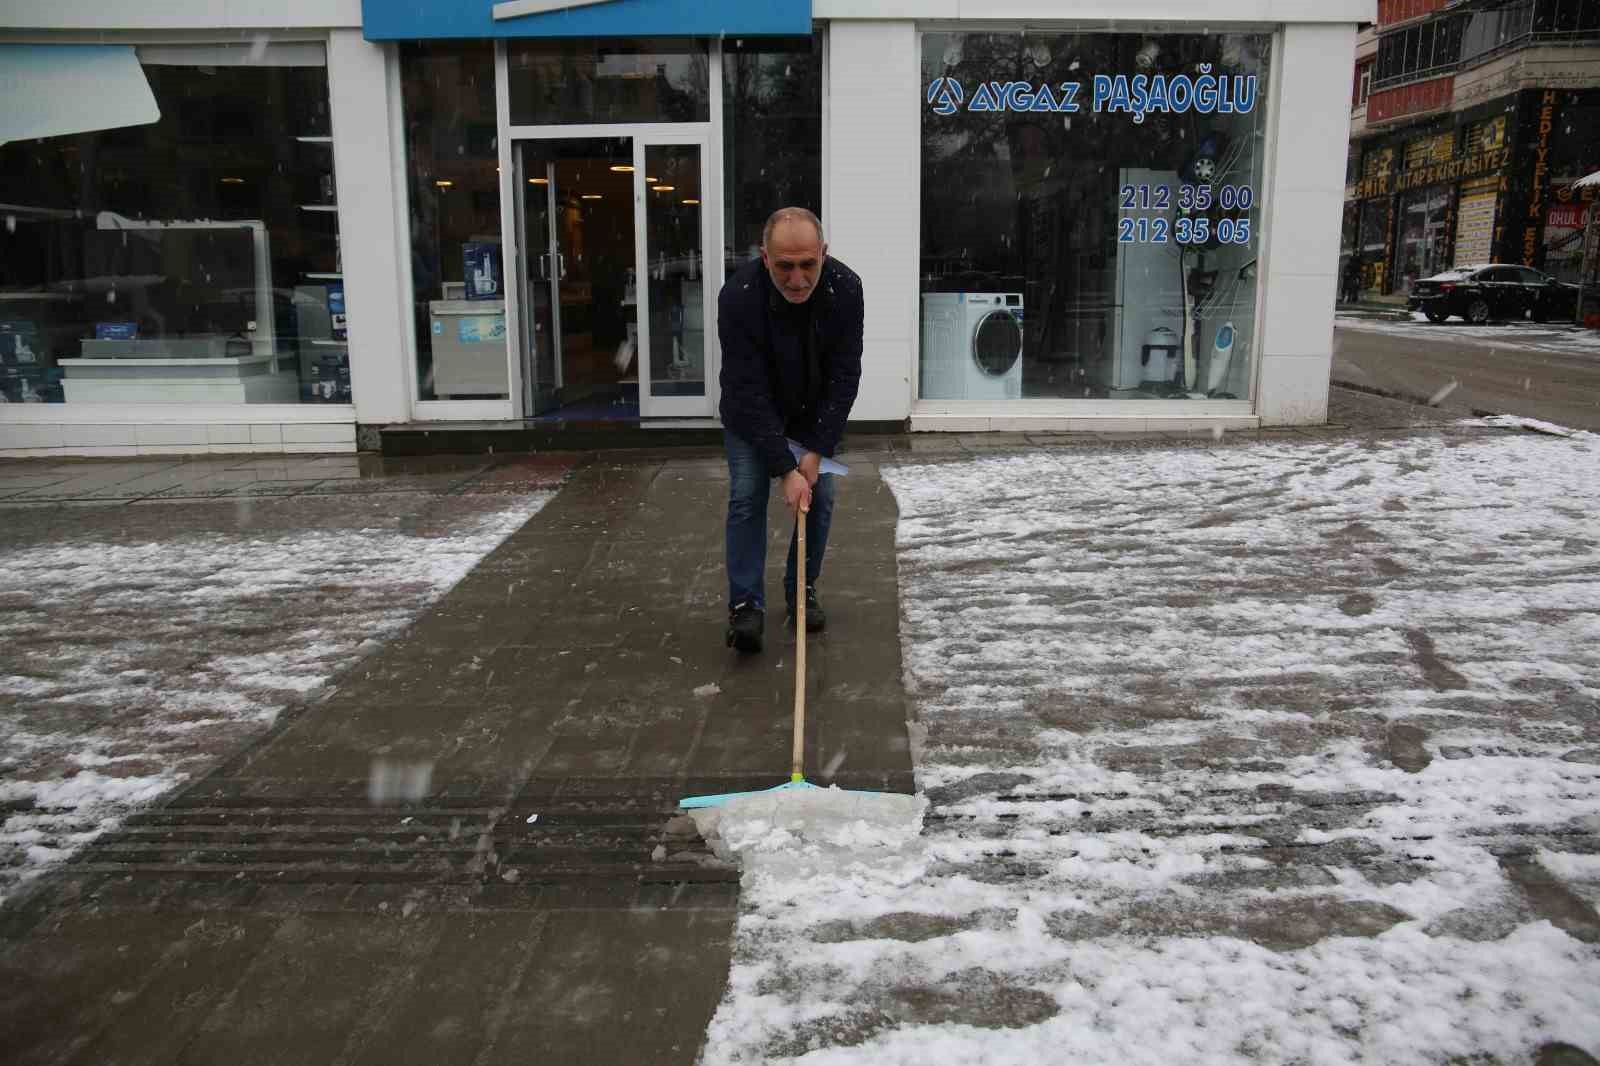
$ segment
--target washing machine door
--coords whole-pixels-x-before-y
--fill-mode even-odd
[[[1001,307],[987,312],[978,321],[973,332],[972,357],[978,369],[986,376],[1000,378],[1010,372],[1020,358],[1023,344],[1023,330],[1011,310]]]

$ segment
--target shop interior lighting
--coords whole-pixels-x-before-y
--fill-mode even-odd
[[[602,194],[582,194],[582,199],[587,200],[598,200],[602,199]]]
[[[245,184],[245,179],[238,177],[223,177],[219,180],[224,184]]]
[[[644,179],[646,183],[653,183],[658,181],[659,179],[653,176],[649,176],[647,175]]]
[[[527,179],[529,184],[544,185],[548,184],[548,179],[541,177],[531,177]]]
[[[698,199],[692,198],[686,198],[681,201],[682,204],[691,206],[698,205],[702,202]]]
[[[630,173],[634,172],[634,166],[627,164],[610,165],[610,171],[618,173]]]
[[[444,180],[436,180],[435,184],[437,188],[444,189],[449,188],[453,186],[453,182],[449,180]]]
[[[674,191],[676,186],[662,184],[658,184],[653,187],[653,191],[659,192],[668,191]]]

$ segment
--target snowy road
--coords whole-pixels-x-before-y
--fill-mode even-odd
[[[1501,322],[1477,326],[1454,319],[1438,324],[1428,322],[1419,312],[1412,312],[1408,318],[1380,318],[1355,315],[1339,315],[1336,319],[1337,328],[1385,335],[1432,343],[1475,343],[1490,349],[1555,352],[1600,358],[1600,332],[1567,323],[1540,324],[1524,322]]]
[[[1457,322],[1435,325],[1422,320],[1402,321],[1340,316],[1335,333],[1332,377],[1335,382],[1436,403],[1444,409],[1466,414],[1488,411],[1534,418],[1593,431],[1600,430],[1600,331],[1564,326],[1507,323],[1476,327]]]
[[[1065,450],[885,469],[902,510],[898,539],[907,684],[923,736],[917,771],[934,805],[920,851],[801,854],[748,867],[731,987],[711,1027],[704,1062],[905,1063],[1527,1063],[1547,1043],[1600,1048],[1600,631],[1600,439],[1451,433],[1403,439],[1114,450]]]

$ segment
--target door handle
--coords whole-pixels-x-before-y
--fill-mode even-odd
[[[555,255],[557,263],[557,281],[564,280],[566,275],[566,271],[564,257],[565,256],[558,252]]]

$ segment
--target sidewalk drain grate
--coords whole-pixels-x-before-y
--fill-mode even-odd
[[[240,880],[274,884],[579,885],[590,883],[657,885],[737,882],[737,871],[717,860],[693,831],[685,833],[671,804],[639,794],[519,795],[504,806],[446,800],[409,806],[371,807],[340,794],[321,800],[298,798],[278,800],[189,793],[168,806],[140,812],[72,858],[68,872],[145,880],[223,881]]]

